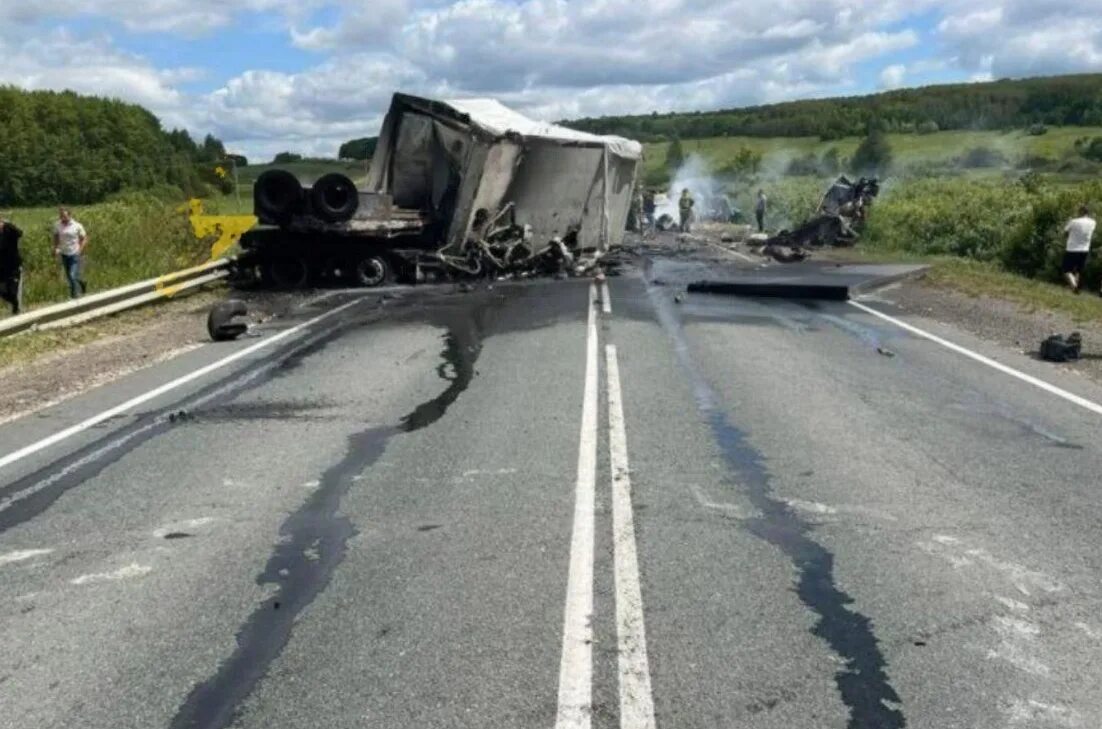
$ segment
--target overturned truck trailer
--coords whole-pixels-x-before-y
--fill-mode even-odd
[[[258,180],[256,208],[259,219],[268,225],[247,235],[242,244],[279,285],[302,284],[313,275],[347,275],[362,285],[380,284],[392,270],[415,278],[563,272],[582,273],[610,246],[621,242],[642,154],[639,142],[589,134],[527,118],[488,98],[443,102],[396,93],[381,130],[378,145],[363,190],[350,189],[351,181],[320,180],[313,189],[296,191],[285,175],[278,191],[273,181]]]

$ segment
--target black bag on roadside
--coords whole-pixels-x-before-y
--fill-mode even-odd
[[[1081,337],[1078,332],[1074,332],[1065,338],[1061,335],[1051,335],[1042,342],[1040,349],[1040,356],[1043,360],[1053,362],[1067,362],[1079,360],[1081,353]]]

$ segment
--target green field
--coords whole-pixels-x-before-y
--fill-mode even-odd
[[[1053,127],[1044,135],[1033,136],[1019,130],[1009,132],[987,131],[948,131],[925,135],[913,134],[888,134],[896,166],[902,170],[921,163],[948,163],[972,149],[987,148],[1000,152],[1013,163],[1027,156],[1059,160],[1072,153],[1075,140],[1084,137],[1102,136],[1102,127]],[[681,144],[686,155],[697,154],[707,161],[712,168],[717,170],[732,160],[740,149],[749,149],[763,156],[763,169],[782,168],[792,158],[809,154],[820,156],[835,147],[842,159],[850,158],[862,139],[857,137],[823,142],[817,137],[775,138],[747,137],[721,137],[719,138],[682,140]],[[649,176],[664,169],[669,143],[646,144],[646,170]]]
[[[210,245],[194,238],[180,202],[168,202],[146,194],[134,193],[120,196],[109,202],[72,208],[74,218],[83,224],[88,232],[90,241],[86,252],[84,276],[91,292],[124,285],[198,264],[209,259]],[[58,214],[56,207],[14,208],[11,220],[24,231],[21,249],[24,261],[24,302],[29,308],[66,299],[69,292],[60,265],[53,257],[51,231]]]
[[[304,183],[309,184],[326,174],[333,172],[338,172],[346,175],[358,182],[366,178],[368,162],[346,162],[335,160],[305,160],[307,161],[279,164],[249,165],[238,169],[238,182],[243,185],[251,185],[264,172],[271,169],[282,169],[290,171],[300,178]]]

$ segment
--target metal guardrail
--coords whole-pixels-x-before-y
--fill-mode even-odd
[[[0,338],[25,331],[57,328],[69,326],[112,314],[165,298],[170,298],[181,292],[197,288],[228,276],[232,258],[223,258],[197,266],[121,287],[89,295],[82,298],[44,307],[19,315],[0,320]]]

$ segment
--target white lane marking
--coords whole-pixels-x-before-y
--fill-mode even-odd
[[[633,516],[630,474],[616,346],[609,343],[606,347],[606,369],[608,396],[609,442],[612,488],[615,599],[618,642],[618,655],[621,729],[655,729],[655,721],[653,699],[646,643],[644,617]]]
[[[610,293],[607,281],[601,282],[601,294],[602,312],[607,315],[611,315],[612,314]]]
[[[596,283],[589,290],[586,361],[573,522],[567,590],[564,611],[563,644],[560,668],[556,729],[590,729],[592,709],[592,633],[596,474],[598,407],[598,334],[596,322]]]
[[[0,499],[0,512],[4,512],[20,502],[42,491],[65,478],[69,474],[75,472],[87,465],[93,463],[112,451],[122,447],[131,440],[160,426],[163,421],[153,420],[143,426],[110,441],[79,459],[69,463],[63,468],[38,481],[28,488]],[[269,368],[260,368],[247,371],[241,376],[233,379],[224,385],[193,401],[191,407],[198,407],[222,397],[226,392],[243,385],[265,372]],[[222,482],[224,486],[234,486],[233,482],[227,479]]]
[[[81,585],[100,582],[116,581],[144,576],[153,570],[151,566],[134,563],[112,572],[86,574],[73,579],[69,582],[74,585]]]
[[[54,549],[29,549],[25,550],[21,550],[0,554],[0,566],[27,560],[35,557],[52,553]]]
[[[1017,379],[1050,393],[1097,414],[1102,415],[1102,405],[1081,397],[1033,376],[1027,374],[959,345],[860,303],[850,300],[849,304],[863,311],[906,330],[918,336],[926,339]]]
[[[164,384],[74,425],[57,432],[41,440],[6,455],[0,458],[0,468],[5,467],[91,428],[114,417],[128,412],[145,403],[246,357],[260,350],[271,346],[290,337],[363,301],[363,299],[356,299],[283,331],[210,364]]]

